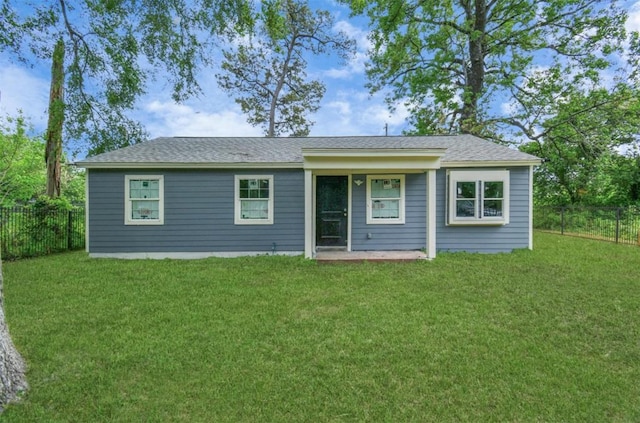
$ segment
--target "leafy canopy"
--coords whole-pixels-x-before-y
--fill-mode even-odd
[[[45,184],[44,153],[44,140],[38,137],[30,138],[27,134],[27,124],[23,116],[19,116],[15,118],[8,118],[0,124],[0,206],[10,206],[18,202],[25,202],[40,195],[44,192]]]
[[[575,87],[564,91],[564,97],[555,102],[555,109],[549,111],[550,116],[543,121],[539,132],[531,135],[532,141],[521,146],[522,150],[543,158],[543,163],[535,171],[536,202],[543,204],[579,204],[617,206],[640,203],[640,93],[623,82],[609,90],[604,88],[590,89]]]
[[[444,0],[423,1],[414,0],[350,0],[353,12],[367,14],[370,20],[372,47],[370,65],[368,69],[370,91],[390,90],[387,99],[392,107],[400,102],[406,103],[412,113],[411,121],[417,133],[468,132],[485,136],[495,136],[500,128],[513,127],[518,120],[500,105],[503,100],[531,88],[529,74],[536,70],[551,84],[562,85],[599,81],[601,71],[610,67],[621,52],[626,35],[624,28],[626,14],[618,8],[615,0]]]
[[[21,115],[17,117],[7,117],[0,121],[0,207],[7,207],[27,203],[42,196],[45,192],[46,183],[45,156],[45,141],[41,136],[28,135],[31,131],[27,119]],[[61,171],[61,183],[63,190],[63,198],[72,203],[83,203],[85,196],[85,176],[84,171],[68,166],[66,158],[63,153]]]
[[[196,74],[200,67],[209,64],[211,47],[219,33],[245,31],[252,22],[251,3],[247,0],[59,0],[47,2],[24,2],[20,0],[0,0],[0,23],[3,29],[0,39],[0,47],[12,53],[16,59],[30,64],[51,60],[55,42],[62,39],[66,50],[65,75],[65,139],[87,143],[91,154],[113,149],[139,141],[146,136],[143,127],[129,116],[128,111],[133,108],[137,99],[146,92],[149,83],[161,68],[166,79],[158,83],[157,88],[169,90],[174,100],[179,101],[200,91]]]

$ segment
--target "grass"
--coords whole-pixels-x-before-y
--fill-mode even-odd
[[[126,261],[88,259],[84,253],[71,253],[4,264],[6,307],[13,339],[28,362],[30,390],[20,404],[9,406],[0,420],[13,422],[122,421],[308,422],[509,421],[640,421],[640,248],[537,233],[534,250],[498,255],[442,254],[433,262],[320,266],[300,258],[271,257],[188,261]]]

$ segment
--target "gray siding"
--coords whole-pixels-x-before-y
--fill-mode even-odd
[[[437,170],[436,217],[436,247],[438,251],[461,251],[491,253],[502,252],[509,252],[515,249],[529,247],[529,167],[510,168],[510,224],[502,226],[446,226],[447,197],[446,192],[446,169]]]
[[[89,253],[176,252],[271,252],[275,242],[277,251],[304,251],[304,173],[300,170],[255,169],[248,171],[220,170],[104,170],[90,169],[88,178],[89,190]],[[234,225],[234,174],[274,175],[274,225]],[[124,225],[124,176],[137,174],[164,175],[164,225]]]
[[[90,169],[88,173],[89,194],[89,249],[90,253],[239,252],[271,252],[275,242],[277,251],[304,251],[304,174],[302,170],[289,170],[257,169],[245,171],[221,170],[108,170]],[[529,167],[511,168],[510,195],[510,224],[503,226],[446,226],[446,169],[437,171],[436,186],[436,247],[438,251],[504,252],[519,248],[527,248],[529,243]],[[351,234],[351,246],[353,251],[378,250],[415,250],[424,248],[426,243],[426,175],[422,173],[405,175],[405,224],[366,225],[366,184],[352,185]],[[164,190],[165,224],[145,226],[124,225],[124,177],[137,174],[164,175]],[[238,174],[274,175],[274,225],[234,225],[234,176]],[[366,180],[366,175],[353,175],[353,179]]]
[[[426,174],[405,174],[405,224],[392,224],[384,225],[378,224],[370,225],[366,224],[366,183],[359,186],[352,184],[352,235],[351,246],[353,251],[398,250],[418,250],[426,247]],[[366,181],[366,175],[353,175],[353,180],[358,179]],[[367,239],[367,234],[371,234],[371,239]]]

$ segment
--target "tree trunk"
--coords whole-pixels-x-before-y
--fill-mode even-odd
[[[64,75],[64,43],[62,39],[59,39],[55,47],[52,60],[51,82],[49,108],[47,133],[46,136],[46,150],[45,157],[47,172],[46,195],[51,198],[56,198],[60,196],[61,167],[62,149],[62,131],[64,119],[64,101],[63,97]]]
[[[2,264],[0,258],[0,413],[4,408],[4,406],[10,402],[18,400],[20,393],[24,392],[28,387],[25,375],[26,366],[21,356],[15,347],[11,339],[5,318],[4,309],[3,279],[2,272]]]
[[[269,115],[269,123],[267,137],[275,137],[275,122],[277,103],[288,73],[289,71],[289,65],[294,51],[298,35],[295,29],[287,46],[287,55],[283,63],[281,73],[279,74],[277,83],[270,106]]]
[[[484,88],[485,72],[485,41],[487,18],[487,9],[486,0],[475,0],[475,8],[468,7],[466,11],[467,13],[467,19],[473,21],[473,32],[469,37],[468,51],[470,63],[468,65],[465,87],[466,91],[463,98],[463,107],[461,115],[461,132],[466,133],[477,134],[478,130],[478,102],[481,97]]]

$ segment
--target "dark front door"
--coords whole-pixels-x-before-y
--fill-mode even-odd
[[[347,243],[348,188],[348,176],[316,176],[316,245],[328,247],[346,247]]]

